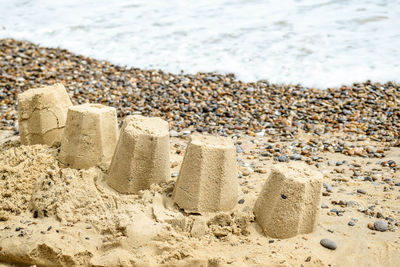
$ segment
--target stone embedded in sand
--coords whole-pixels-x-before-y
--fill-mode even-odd
[[[322,187],[322,174],[312,170],[304,163],[298,164],[284,165],[273,169],[262,190],[256,202],[254,209],[256,220],[263,230],[266,235],[276,238],[288,238],[299,234],[303,234],[313,232],[316,226],[318,212],[319,212]]]
[[[85,104],[76,106],[69,107],[64,134],[61,145],[61,149],[59,157],[61,162],[73,168],[82,169],[86,169],[95,166],[109,163],[111,159],[117,142],[118,134],[118,129],[116,112],[115,108],[97,104]]]
[[[178,206],[188,212],[198,213],[205,212],[210,212],[227,211],[233,208],[237,202],[238,192],[236,157],[236,149],[233,143],[229,138],[209,136],[192,136],[187,148],[178,177],[174,191],[174,200]]]
[[[49,86],[28,90],[18,95],[18,116],[20,136],[22,144],[27,145],[40,144],[53,145],[61,141],[66,120],[68,107],[72,106],[72,103],[63,85],[61,83]]]
[[[167,122],[159,118],[148,118],[138,115],[135,115],[126,117],[120,135],[118,142],[109,170],[107,181],[110,186],[121,193],[135,193],[145,189],[149,189],[152,184],[156,184],[165,181],[170,177],[169,137],[169,126]]]

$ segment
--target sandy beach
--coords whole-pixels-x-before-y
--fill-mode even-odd
[[[195,75],[171,74],[156,70],[129,69],[106,62],[75,55],[65,50],[46,48],[27,42],[2,38],[0,47],[0,266],[276,266],[398,266],[400,262],[400,176],[397,165],[400,161],[400,84],[392,83],[380,84],[369,82],[327,89],[304,88],[300,85],[275,85],[264,81],[245,83],[236,80],[233,75],[222,75],[214,73],[199,73]],[[28,89],[56,83],[63,83],[74,104],[99,103],[116,108],[119,122],[131,114],[159,117],[169,122],[171,175],[168,181],[131,195],[120,194],[106,183],[107,170],[103,166],[80,170],[61,166],[58,160],[59,148],[43,145],[21,146],[17,121],[16,96]],[[188,214],[174,204],[172,194],[190,136],[196,133],[226,136],[233,140],[237,152],[239,195],[237,204],[231,211],[205,214]],[[299,235],[288,239],[279,239],[266,236],[255,220],[253,208],[263,186],[273,168],[282,169],[304,161],[310,168],[323,176],[323,188],[316,230],[312,233]],[[320,245],[322,239],[333,240],[338,247],[333,250]]]

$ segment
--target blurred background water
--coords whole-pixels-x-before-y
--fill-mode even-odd
[[[0,38],[12,38],[28,40],[45,46],[66,48],[73,52],[100,59],[105,59],[117,64],[149,69],[155,68],[178,74],[182,69],[186,73],[218,71],[224,73],[234,73],[240,80],[253,81],[263,79],[277,83],[293,83],[322,88],[339,86],[369,79],[382,82],[390,81],[400,81],[400,0],[385,1],[381,0],[364,1],[360,0],[228,0],[136,0],[98,0],[92,1],[78,0],[0,0]]]

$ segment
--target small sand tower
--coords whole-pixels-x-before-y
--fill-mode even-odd
[[[192,136],[185,153],[174,191],[174,200],[178,206],[188,212],[196,213],[209,212],[227,211],[233,208],[237,204],[238,190],[236,155],[236,149],[231,139],[223,137],[207,136]]]
[[[136,115],[126,117],[120,135],[108,173],[107,182],[114,189],[121,193],[138,193],[140,190],[149,189],[151,184],[155,184],[165,181],[170,177],[169,137],[169,126],[167,122],[159,118],[150,118]]]
[[[66,120],[68,107],[72,106],[71,101],[63,85],[59,83],[52,86],[49,86],[28,90],[18,95],[18,116],[20,136],[22,144],[27,145],[40,144],[53,145],[61,142],[63,132]]]
[[[116,144],[118,136],[118,127],[117,122],[116,109],[98,104],[85,104],[76,106],[69,107],[65,129],[61,145],[61,149],[59,157],[61,162],[73,168],[84,169],[99,165],[108,164],[112,157]]]
[[[322,187],[322,174],[311,170],[305,163],[294,163],[289,165],[284,165],[274,168],[268,178],[255,204],[254,211],[256,220],[263,230],[266,235],[276,238],[288,238],[296,235],[309,233],[314,231],[317,223],[317,217],[319,212]]]

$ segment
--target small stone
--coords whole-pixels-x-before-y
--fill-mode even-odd
[[[355,224],[353,221],[349,221],[348,224],[350,226],[354,226]]]
[[[266,132],[261,131],[254,134],[258,137],[263,137],[265,133]]]
[[[170,130],[170,136],[173,137],[178,137],[179,135],[179,133],[178,132],[174,130]]]
[[[383,232],[388,230],[388,223],[386,221],[382,220],[379,220],[374,222],[374,227],[376,231],[380,231]]]
[[[332,186],[328,184],[324,183],[323,184],[324,189],[325,188],[327,192],[332,192],[333,190]]]
[[[243,153],[244,152],[241,146],[236,144],[235,146],[236,148],[236,152],[239,153]]]
[[[321,206],[321,208],[325,209],[329,208],[326,204],[322,203]]]
[[[259,168],[254,171],[258,173],[265,174],[267,171],[265,169]]]
[[[357,193],[364,194],[366,194],[366,191],[363,189],[357,189]]]
[[[296,153],[291,155],[290,154],[290,159],[293,160],[301,160],[301,155]]]
[[[334,250],[337,248],[337,244],[333,241],[329,239],[321,239],[320,244],[324,247],[329,249]]]
[[[286,155],[282,155],[280,156],[276,159],[280,162],[288,162],[289,160],[287,156]]]
[[[329,212],[336,213],[338,216],[339,212],[336,208],[334,208],[330,210],[331,211]]]
[[[240,199],[238,202],[240,204],[242,204],[246,201],[244,199]]]

